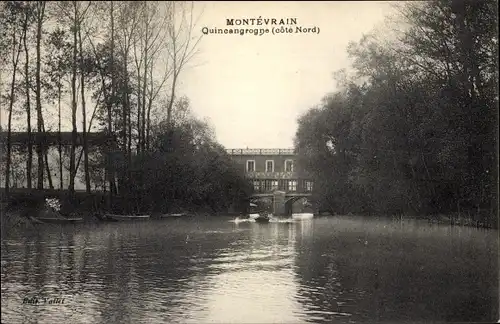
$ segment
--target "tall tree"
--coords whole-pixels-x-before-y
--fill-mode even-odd
[[[167,27],[168,39],[168,53],[171,60],[172,79],[170,91],[170,100],[167,109],[167,122],[171,124],[172,118],[172,111],[175,98],[177,83],[181,72],[189,61],[196,53],[198,44],[201,40],[201,36],[195,39],[192,35],[196,23],[193,10],[194,5],[192,1],[190,5],[183,3],[168,2],[167,7],[168,23]]]
[[[23,36],[23,41],[25,60],[24,70],[25,78],[25,92],[26,100],[25,104],[26,110],[27,134],[28,141],[27,145],[28,155],[26,163],[26,172],[27,188],[30,189],[32,188],[32,175],[33,153],[32,133],[31,118],[31,99],[30,101],[31,84],[30,80],[31,78],[29,68],[30,64],[29,59],[28,36],[29,37],[28,29],[31,25],[33,18],[31,4],[29,2],[26,6],[28,7],[25,14],[25,18],[23,26],[24,31]]]
[[[64,189],[63,168],[63,156],[62,133],[62,105],[63,95],[66,94],[65,87],[63,81],[69,73],[69,64],[71,56],[71,45],[67,39],[67,32],[59,26],[49,34],[47,43],[49,58],[45,63],[47,70],[48,78],[55,89],[50,89],[51,91],[50,97],[57,97],[57,125],[59,142],[58,140],[59,170],[59,188]]]
[[[77,82],[78,50],[78,34],[80,11],[80,5],[78,1],[68,2],[60,3],[59,7],[62,13],[68,20],[67,22],[72,35],[72,47],[71,70],[71,105],[72,143],[70,150],[69,183],[69,191],[73,194],[75,189],[76,165],[77,130],[77,87],[76,80]]]
[[[36,97],[37,125],[37,130],[40,135],[43,131],[44,124],[43,117],[41,99],[41,81],[40,77],[41,63],[41,47],[43,30],[42,29],[45,18],[45,1],[37,1],[35,8],[36,26],[36,69],[35,73],[36,91],[35,93]],[[44,141],[40,141],[36,147],[37,149],[38,172],[37,189],[43,189],[44,185],[44,157],[45,145]]]
[[[6,194],[9,195],[11,166],[11,151],[12,145],[11,141],[12,121],[13,109],[16,98],[15,89],[16,91],[16,79],[20,54],[22,50],[22,38],[26,31],[24,22],[27,16],[24,12],[24,8],[23,3],[10,2],[6,4],[6,9],[2,14],[2,24],[10,31],[11,42],[7,44],[11,52],[12,76],[11,80],[10,93],[8,97],[9,106],[8,109],[7,144],[7,154],[5,181],[5,186]]]
[[[85,181],[86,189],[87,193],[90,193],[91,189],[89,169],[89,158],[88,151],[89,151],[87,135],[87,115],[85,95],[85,65],[83,49],[83,44],[82,35],[81,31],[83,22],[86,14],[92,2],[89,2],[86,8],[82,12],[78,19],[77,26],[78,38],[79,54],[80,84],[81,96],[82,118],[82,131],[83,143],[84,165]]]

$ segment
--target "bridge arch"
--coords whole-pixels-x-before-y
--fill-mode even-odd
[[[292,197],[288,197],[285,201],[285,212],[286,216],[290,216],[293,212],[293,208],[295,203],[300,202],[302,203],[302,206],[310,206],[312,205],[307,196],[294,196]]]

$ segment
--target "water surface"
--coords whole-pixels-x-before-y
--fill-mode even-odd
[[[414,221],[397,222],[357,217],[334,217],[291,223],[233,223],[224,218],[149,221],[136,223],[116,223],[93,225],[50,225],[39,228],[37,232],[9,234],[2,238],[1,307],[2,323],[298,323],[328,323],[438,321],[498,321],[498,231],[428,224]],[[64,304],[49,304],[39,299],[64,298]],[[23,303],[24,299],[35,297],[41,301],[37,305]]]

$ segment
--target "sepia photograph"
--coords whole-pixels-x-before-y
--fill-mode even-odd
[[[226,323],[500,323],[499,212],[498,0],[431,0],[413,1],[0,1],[0,219],[1,241],[1,323],[73,324]]]

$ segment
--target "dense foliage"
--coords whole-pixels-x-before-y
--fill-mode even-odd
[[[322,203],[322,208],[337,213],[404,214],[427,215],[458,213],[468,215],[479,221],[491,224],[496,221],[498,162],[497,158],[498,120],[498,104],[497,83],[498,77],[497,10],[495,1],[438,0],[440,1],[405,3],[398,12],[408,27],[402,31],[394,31],[394,39],[381,41],[374,35],[364,37],[359,43],[350,45],[349,53],[353,61],[353,73],[339,73],[339,90],[327,96],[321,105],[310,110],[299,119],[299,128],[296,135],[296,146],[300,154],[300,162],[316,176],[316,198]]]
[[[123,180],[119,181],[118,196],[127,197],[126,201],[120,200],[121,207],[130,210],[176,211],[185,209],[212,212],[227,211],[232,208],[244,210],[246,201],[253,189],[248,181],[244,178],[243,168],[233,161],[222,146],[216,142],[209,125],[192,116],[183,120],[174,115],[172,127],[167,127],[167,121],[159,122],[152,131],[152,141],[149,149],[141,154],[132,154],[131,163],[119,164],[126,159],[119,150],[117,154],[118,158],[113,159],[113,165],[118,174],[126,174]],[[177,111],[181,110],[186,113],[186,107],[181,108],[177,107]],[[96,171],[100,172],[103,167],[98,167]]]

